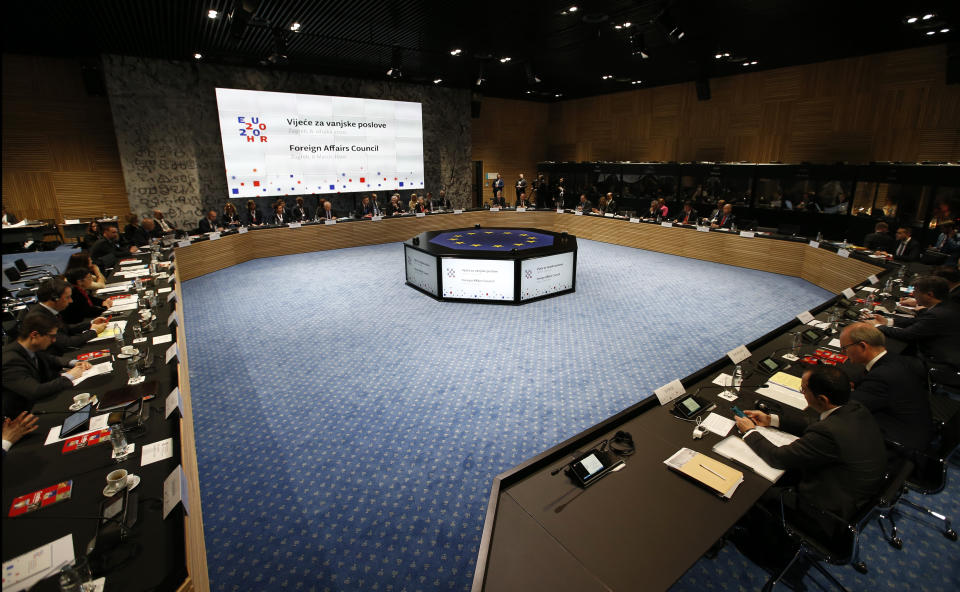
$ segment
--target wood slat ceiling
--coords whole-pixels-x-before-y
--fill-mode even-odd
[[[104,53],[188,60],[198,51],[209,62],[382,79],[391,64],[394,47],[400,47],[403,80],[429,84],[437,77],[452,87],[470,88],[491,96],[548,100],[590,96],[636,88],[630,81],[642,79],[642,86],[654,86],[899,49],[956,40],[960,3],[936,0],[924,4],[773,0],[594,0],[583,2],[576,13],[561,13],[576,0],[454,2],[430,0],[64,0],[49,0],[41,6],[24,0],[4,2],[4,52],[90,57]],[[908,14],[932,11],[938,16],[925,23],[952,31],[928,36],[903,21]],[[229,14],[245,6],[253,13],[238,37]],[[664,31],[664,18],[673,19],[686,34],[678,43],[670,41]],[[759,62],[755,67],[713,58],[718,51]],[[634,56],[631,35],[641,35],[650,60]],[[527,84],[527,67],[543,80],[538,84]],[[487,82],[477,90],[474,84],[482,65]],[[797,84],[801,81],[770,79],[772,86]],[[448,55],[454,46],[465,50],[459,58]],[[210,9],[220,12],[217,20],[206,18]],[[288,30],[293,22],[302,23],[298,33]],[[288,59],[269,61],[270,56],[284,54]],[[630,29],[613,27],[631,21]],[[514,58],[501,65],[501,56]],[[606,73],[616,78],[601,80]]]

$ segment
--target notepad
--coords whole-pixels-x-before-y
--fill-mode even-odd
[[[800,377],[788,374],[784,372],[777,372],[768,381],[795,391],[800,392],[801,390],[801,385],[802,381]]]
[[[668,467],[705,486],[721,497],[729,499],[743,480],[743,473],[705,455],[688,448],[682,448],[664,462]]]

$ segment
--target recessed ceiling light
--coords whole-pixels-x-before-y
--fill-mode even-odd
[[[636,85],[641,84],[642,81],[640,80],[635,80],[631,82],[632,85]]]
[[[572,13],[577,11],[578,9],[578,7],[574,5],[575,6],[570,6],[567,10],[567,11]]]
[[[434,79],[433,82],[435,84],[439,84],[443,81],[442,80],[441,78],[436,78],[438,79]]]
[[[929,14],[925,14],[922,18],[924,20],[929,20],[933,18],[934,18],[935,14],[931,13],[927,13]]]
[[[757,65],[758,62],[756,61],[751,61],[750,64],[753,65]]]
[[[608,75],[603,75],[602,78],[603,80],[607,80],[613,77],[612,75],[606,74]]]
[[[628,22],[623,23],[623,27],[626,28],[628,28],[632,26],[632,23],[628,21]]]
[[[296,32],[300,29],[301,25],[300,23],[296,22],[295,22],[291,24],[290,29],[291,31]]]
[[[507,56],[500,58],[500,63],[506,63],[510,61],[511,61],[512,58],[508,56]]]
[[[533,91],[531,90],[525,90],[526,94],[532,94]]]
[[[926,32],[926,35],[931,36],[935,34],[937,32],[933,30],[931,30]]]
[[[455,56],[459,56],[462,52],[462,50],[458,48],[456,48],[450,51],[450,55]]]
[[[201,53],[195,53],[194,56],[195,59],[199,60],[203,57]]]
[[[554,95],[557,98],[559,98],[563,95],[560,93],[558,93]]]
[[[940,33],[947,33],[951,30],[948,28],[944,28],[940,30]]]
[[[723,57],[728,58],[730,57],[730,54],[728,53],[723,53]]]
[[[723,57],[722,54],[716,54],[715,57],[715,59],[721,59]]]
[[[208,10],[208,18],[212,19],[216,19],[218,16],[218,10],[214,10],[210,9],[212,10]]]
[[[622,26],[618,24],[613,27],[618,30],[622,29]]]
[[[917,22],[918,18],[918,17],[913,16],[906,18],[906,23],[911,24]]]
[[[741,64],[745,67],[750,65],[749,62],[745,61]]]

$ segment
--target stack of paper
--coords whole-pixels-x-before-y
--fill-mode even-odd
[[[757,455],[743,439],[737,436],[729,436],[714,446],[713,451],[720,455],[745,465],[761,476],[772,482],[776,481],[785,471],[773,468]],[[779,447],[793,442],[797,437],[773,428],[759,427],[755,430]]]
[[[68,534],[54,541],[12,559],[3,564],[3,577],[2,586],[3,592],[18,592],[29,589],[42,580],[56,574],[64,567],[74,564],[74,548],[72,534]]]
[[[74,386],[76,386],[85,380],[90,377],[113,372],[113,367],[112,362],[105,362],[103,363],[95,364],[81,374],[81,376],[72,380]]]
[[[117,321],[109,323],[108,327],[95,338],[90,341],[91,342],[100,341],[108,339],[114,339],[118,332],[122,334],[126,327],[127,321]]]
[[[781,372],[777,372],[769,381],[766,385],[760,388],[756,389],[756,393],[801,410],[808,408],[804,395],[800,392],[800,378]]]

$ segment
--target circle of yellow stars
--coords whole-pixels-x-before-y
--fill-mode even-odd
[[[515,242],[510,246],[524,246],[524,244],[532,244],[536,243],[536,237],[529,235],[526,233],[518,233],[517,236],[522,238],[515,239],[525,242]],[[464,233],[469,236],[479,234],[476,232],[467,232],[453,235],[449,240],[455,243],[453,244],[463,245],[466,241],[471,239],[463,237]],[[493,244],[492,248],[505,248],[505,245],[501,244]],[[483,231],[482,234],[490,235],[495,233],[492,231]],[[479,243],[473,243],[469,246],[478,247],[483,246]],[[512,235],[512,231],[504,231],[502,235]]]

